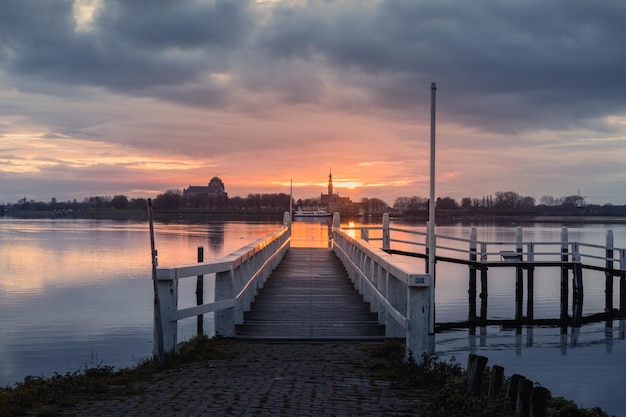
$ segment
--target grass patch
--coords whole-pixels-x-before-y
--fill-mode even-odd
[[[64,374],[55,374],[50,378],[30,376],[12,386],[0,387],[0,417],[22,416],[31,411],[36,411],[38,415],[58,415],[62,409],[71,407],[82,401],[99,400],[119,396],[133,395],[141,391],[140,384],[154,377],[157,372],[177,368],[188,363],[213,359],[226,359],[236,355],[233,340],[200,336],[185,343],[176,355],[169,355],[162,364],[150,358],[131,368],[117,369],[113,367],[100,365]]]
[[[487,399],[488,386],[491,370],[488,366],[482,380],[483,385],[481,391],[485,395],[470,395],[467,391],[466,372],[454,359],[448,362],[442,361],[435,357],[424,356],[420,364],[411,358],[408,361],[405,357],[404,345],[396,341],[389,341],[379,345],[371,347],[369,353],[370,360],[368,365],[382,378],[393,381],[391,387],[398,390],[415,388],[423,390],[419,412],[420,417],[455,417],[478,416],[490,417],[513,416],[514,407],[505,396],[509,380],[505,377],[504,386],[499,396],[488,404]],[[579,407],[574,402],[561,397],[555,397],[548,401],[547,416],[552,417],[572,416],[581,417],[610,417],[599,407],[588,409]]]

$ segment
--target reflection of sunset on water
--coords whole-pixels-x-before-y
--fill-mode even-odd
[[[110,284],[112,280],[151,279],[150,245],[148,224],[135,223],[95,222],[89,225],[86,221],[66,222],[57,222],[50,220],[45,222],[31,221],[24,223],[0,223],[0,229],[9,243],[0,245],[0,268],[3,272],[4,279],[0,280],[0,290],[10,293],[20,293],[36,296],[45,292],[49,288],[74,287]],[[263,223],[248,225],[241,223],[223,224],[168,224],[156,223],[155,228],[155,239],[159,265],[196,263],[198,246],[204,246],[205,260],[218,259],[278,229],[281,224]],[[224,234],[235,237],[224,240]],[[125,276],[119,276],[122,269]]]

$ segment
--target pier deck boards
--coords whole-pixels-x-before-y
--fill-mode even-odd
[[[244,315],[244,324],[236,327],[237,338],[272,340],[315,341],[379,341],[384,339],[384,326],[378,324],[376,314],[369,312],[369,305],[363,302],[361,297],[355,289],[340,261],[331,249],[321,248],[290,248],[277,268],[273,272],[248,312]]]

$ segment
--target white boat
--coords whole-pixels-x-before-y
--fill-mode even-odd
[[[298,208],[298,210],[293,213],[294,218],[295,217],[327,217],[331,216],[331,213],[329,213],[324,209],[318,208],[311,210],[312,209],[307,209],[303,210],[302,208]]]

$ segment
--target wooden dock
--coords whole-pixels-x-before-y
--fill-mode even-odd
[[[287,341],[384,341],[385,333],[384,326],[378,324],[376,314],[370,312],[369,306],[356,291],[341,262],[330,248],[290,248],[279,265],[272,273],[253,303],[249,312],[245,313],[244,324],[236,326],[236,337],[245,339]]]

